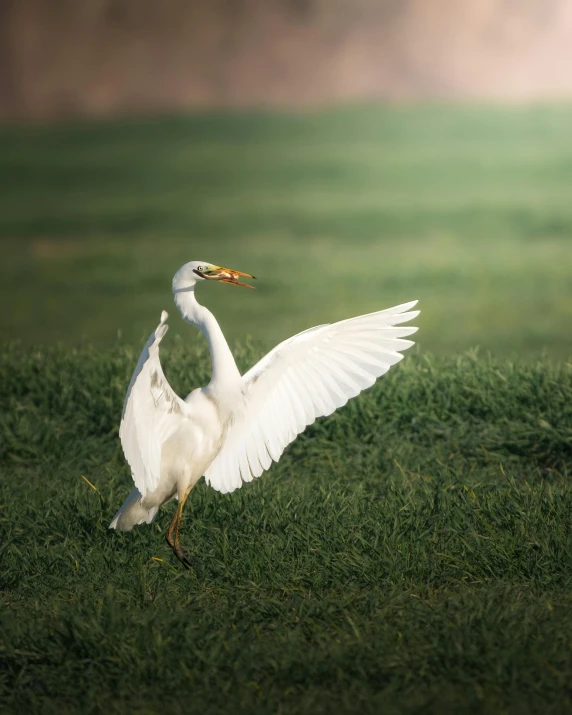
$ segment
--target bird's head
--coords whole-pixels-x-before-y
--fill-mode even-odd
[[[240,276],[255,279],[253,275],[225,267],[219,266],[202,261],[191,261],[180,268],[175,275],[173,281],[173,290],[179,291],[191,288],[200,281],[217,281],[250,288],[255,288],[253,286],[238,280]]]

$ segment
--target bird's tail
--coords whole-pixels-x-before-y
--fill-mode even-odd
[[[129,531],[136,525],[144,523],[151,523],[154,519],[158,510],[158,506],[147,509],[141,504],[141,495],[136,487],[130,493],[125,501],[115,515],[109,526],[110,529],[115,529],[125,531]]]

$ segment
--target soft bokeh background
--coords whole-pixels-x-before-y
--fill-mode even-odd
[[[162,3],[124,0],[22,1],[0,3],[0,242],[0,327],[4,340],[16,338],[28,343],[141,341],[153,329],[163,307],[172,313],[172,330],[193,339],[171,305],[170,280],[180,263],[197,258],[257,274],[257,292],[219,285],[204,287],[202,296],[233,340],[250,336],[267,346],[307,327],[416,298],[421,299],[420,348],[446,354],[477,346],[503,356],[567,358],[572,351],[572,6],[564,0],[498,1],[406,0],[295,0]]]

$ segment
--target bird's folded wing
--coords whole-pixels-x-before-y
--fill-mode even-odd
[[[410,311],[418,301],[413,301],[390,309],[311,329],[295,336],[278,345],[243,376],[243,402],[230,423],[222,449],[205,473],[206,482],[221,492],[230,492],[261,474],[280,458],[286,446],[318,417],[330,414],[371,385],[393,365],[402,359],[401,352],[414,344],[402,338],[415,332],[418,328],[398,326],[417,316],[419,311]]]
[[[130,466],[135,485],[142,496],[155,490],[159,483],[161,463],[161,451],[163,443],[174,433],[187,409],[186,405],[171,388],[162,370],[159,355],[159,344],[168,329],[166,322],[168,314],[163,310],[160,324],[149,338],[142,352],[130,382],[124,404],[119,434],[126,459]]]

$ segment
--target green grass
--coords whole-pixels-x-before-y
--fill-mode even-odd
[[[109,350],[23,349],[12,345],[0,352],[0,526],[2,597],[0,609],[0,710],[9,713],[436,713],[560,713],[572,710],[572,490],[569,471],[572,460],[572,371],[569,365],[511,364],[469,354],[452,360],[411,354],[376,386],[335,415],[314,425],[292,445],[271,472],[231,495],[220,495],[201,483],[194,491],[185,515],[182,539],[197,569],[188,573],[173,558],[163,538],[173,507],[163,508],[155,524],[121,535],[106,528],[131,481],[117,439],[117,421],[135,353],[121,345]],[[200,346],[191,352],[179,341],[166,359],[168,377],[181,392],[206,378],[209,360]],[[243,366],[255,359],[251,348],[237,351]]]
[[[571,354],[572,290],[572,201],[571,107],[479,107],[419,106],[399,108],[365,107],[292,116],[255,113],[121,121],[79,125],[0,127],[0,328],[5,338],[19,338],[27,342],[78,344],[83,339],[111,346],[119,331],[129,345],[148,336],[163,308],[171,309],[170,279],[181,263],[198,258],[252,272],[260,278],[257,293],[216,286],[204,296],[233,340],[251,335],[267,347],[307,327],[418,298],[423,310],[419,340],[424,349],[445,355],[479,345],[497,355],[564,358]],[[174,319],[171,335],[186,330]]]
[[[257,113],[46,126],[0,127],[0,712],[12,714],[281,713],[558,715],[572,711],[572,365],[572,201],[572,107],[425,107],[365,107],[292,116]],[[182,539],[196,567],[188,573],[174,560],[163,538],[174,505],[162,509],[155,524],[123,535],[106,528],[131,486],[117,434],[123,395],[142,343],[167,308],[172,328],[161,350],[168,377],[180,395],[209,379],[204,342],[177,317],[170,293],[170,279],[180,264],[194,258],[231,266],[258,275],[258,291],[206,285],[200,298],[214,310],[245,368],[262,350],[301,329],[419,298],[418,347],[370,391],[304,433],[263,478],[226,497],[199,484],[186,508]]]

